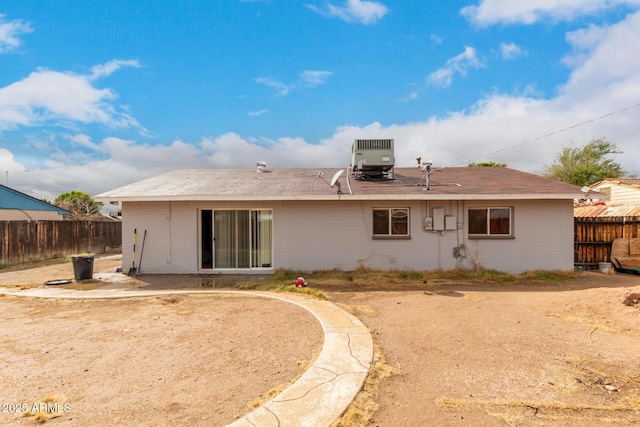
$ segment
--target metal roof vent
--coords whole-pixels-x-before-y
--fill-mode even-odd
[[[395,161],[394,156],[394,139],[356,139],[352,146],[352,159],[351,166],[356,179],[393,179],[393,170]]]
[[[256,165],[257,165],[256,173],[257,172],[265,172],[266,166],[266,162],[264,161],[258,161]]]

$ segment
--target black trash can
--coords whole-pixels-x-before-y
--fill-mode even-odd
[[[72,258],[73,267],[75,280],[81,280],[92,279],[93,272],[93,268],[94,254],[88,255],[73,255]]]

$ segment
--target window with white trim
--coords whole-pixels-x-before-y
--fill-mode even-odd
[[[512,222],[513,210],[509,207],[491,207],[487,208],[469,208],[468,213],[468,233],[470,237],[490,237],[488,236],[503,237],[512,236]]]
[[[409,208],[375,208],[373,211],[373,237],[409,237]]]

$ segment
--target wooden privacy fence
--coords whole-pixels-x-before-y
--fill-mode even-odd
[[[640,219],[636,216],[620,216],[618,217],[578,217],[574,218],[574,239],[575,243],[574,262],[577,265],[583,265],[589,267],[595,267],[600,262],[610,262],[611,246],[613,241],[618,238],[635,238],[640,237]]]
[[[103,253],[109,248],[121,248],[122,240],[122,223],[118,222],[94,221],[54,221],[40,220],[38,221],[0,221],[0,264],[10,264],[28,261],[52,259],[80,253]]]

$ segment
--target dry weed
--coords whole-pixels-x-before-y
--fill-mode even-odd
[[[379,407],[376,399],[381,382],[392,375],[394,372],[394,368],[386,363],[382,349],[374,344],[374,360],[368,376],[364,384],[362,389],[340,418],[333,422],[331,427],[354,427],[366,425],[370,423],[374,413]]]
[[[483,296],[475,294],[464,294],[463,298],[470,301],[483,301],[487,299]]]
[[[553,316],[568,322],[573,323],[590,325],[594,328],[604,331],[611,332],[620,332],[614,327],[608,324],[606,320],[600,320],[597,315],[579,315],[568,313],[557,313],[548,311],[543,313],[546,316]]]
[[[527,418],[533,418],[552,421],[558,421],[601,422],[605,420],[612,423],[629,424],[640,422],[640,414],[637,399],[626,399],[615,404],[598,406],[575,404],[567,404],[560,402],[544,402],[517,400],[484,400],[456,399],[443,397],[436,400],[436,404],[441,408],[448,411],[473,409],[480,410],[512,426],[523,424]]]
[[[30,410],[23,412],[22,416],[31,420],[36,423],[44,423],[51,419],[59,417],[63,414],[66,409],[66,398],[63,394],[55,395],[48,392],[41,401],[33,404]]]
[[[340,307],[344,309],[355,316],[360,315],[365,315],[371,317],[377,314],[375,310],[371,306],[367,305],[359,305],[347,304],[335,303]]]
[[[569,355],[566,361],[570,368],[560,381],[562,389],[571,395],[587,389],[592,393],[603,393],[610,397],[610,403],[605,405],[594,405],[575,403],[565,403],[558,401],[529,401],[516,399],[506,400],[497,400],[440,398],[435,402],[439,407],[447,411],[462,410],[480,410],[511,426],[523,425],[532,418],[551,421],[569,421],[587,424],[594,421],[623,424],[633,424],[640,423],[640,400],[637,396],[640,391],[640,375],[634,372],[622,372],[615,367],[604,364],[597,367],[584,356],[579,354]],[[623,390],[624,394],[618,391]]]
[[[153,298],[152,301],[158,304],[165,305],[176,305],[180,304],[183,300],[184,298],[183,296],[175,295],[170,295],[166,296],[162,296]]]

